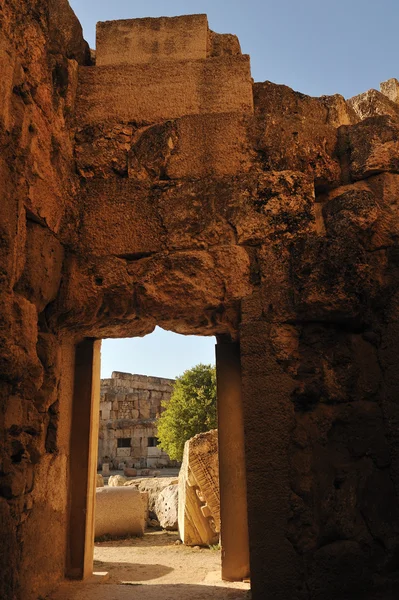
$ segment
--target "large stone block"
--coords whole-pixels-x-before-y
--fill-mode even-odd
[[[206,14],[171,17],[131,19],[101,22],[97,23],[96,36],[96,65],[107,65],[134,64],[152,63],[156,61],[174,61],[204,59],[207,57],[208,31],[208,23]]]
[[[153,201],[149,196],[148,191],[139,187],[136,182],[120,181],[104,181],[92,182],[87,186],[84,201],[86,206],[83,215],[81,235],[81,243],[93,254],[98,256],[115,255],[119,256],[133,255],[137,252],[143,255],[150,254],[161,249],[162,245],[162,226],[157,216]]]
[[[218,449],[217,430],[197,435],[185,443],[183,461],[179,475],[179,499],[178,522],[180,537],[185,545],[210,545],[218,542],[220,529],[220,503]]]
[[[133,535],[140,536],[144,534],[146,506],[139,491],[132,487],[111,487],[97,488],[96,493],[95,528],[95,537],[97,538],[104,535],[121,536]]]
[[[211,176],[235,175],[240,172],[249,170],[251,166],[247,135],[247,125],[243,116],[236,113],[224,114],[211,114],[191,115],[177,120],[155,125],[146,129],[132,146],[129,156],[129,177],[143,180],[152,179],[172,179],[195,178]]]
[[[350,174],[353,180],[357,181],[385,171],[399,173],[399,160],[398,155],[399,145],[398,141],[399,131],[399,118],[388,115],[379,115],[368,118],[361,122],[348,128],[348,139],[350,151]]]
[[[316,189],[323,189],[325,185],[335,184],[340,181],[341,171],[339,163],[335,156],[338,136],[336,126],[351,120],[351,115],[347,112],[345,103],[330,98],[320,99],[314,98],[295,92],[286,86],[265,82],[254,84],[254,102],[258,134],[257,147],[259,158],[264,169],[280,171],[285,170],[301,171],[314,177]]]
[[[79,74],[79,87],[77,99],[77,118],[80,125],[96,123],[109,120],[132,121],[152,123],[165,119],[171,119],[191,114],[238,112],[252,114],[253,108],[252,84],[249,57],[245,55],[214,58],[205,60],[166,62],[155,63],[151,65],[132,65],[93,67],[81,67]]]

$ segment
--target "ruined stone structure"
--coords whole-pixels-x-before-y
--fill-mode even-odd
[[[228,536],[233,530],[241,568],[245,570],[247,505],[253,600],[331,600],[397,597],[399,564],[399,295],[398,288],[399,106],[396,80],[347,102],[340,96],[311,98],[270,82],[252,84],[249,58],[240,54],[236,38],[209,33],[205,16],[101,24],[98,31],[97,65],[93,65],[78,22],[65,0],[7,0],[0,9],[0,258],[1,262],[0,425],[0,598],[34,600],[65,577],[86,578],[92,571],[93,510],[99,409],[99,349],[101,337],[143,336],[159,325],[174,332],[217,336],[221,518],[224,561],[237,556]],[[242,527],[234,531],[233,514]]]
[[[168,455],[157,446],[157,422],[162,410],[161,403],[168,400],[172,394],[174,380],[126,373],[112,372],[112,379],[101,379],[100,396],[100,417],[98,459],[99,464],[110,461],[114,469],[122,462],[127,467],[156,467],[169,466],[171,462]]]

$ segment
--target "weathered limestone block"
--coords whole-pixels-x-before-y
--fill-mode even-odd
[[[146,189],[135,181],[118,180],[92,181],[87,187],[83,202],[85,208],[80,239],[82,248],[90,249],[91,254],[98,256],[106,256],[111,253],[121,257],[134,257],[136,252],[139,256],[158,251],[162,248],[163,233],[161,224],[157,218],[155,207]],[[102,227],[105,218],[107,222],[107,228]]]
[[[17,284],[16,289],[37,307],[39,313],[42,311],[48,303],[55,299],[60,284],[64,253],[63,247],[53,234],[44,224],[40,224],[31,221],[27,221],[26,259],[24,270],[20,279]]]
[[[166,487],[160,492],[155,503],[154,511],[161,527],[164,529],[173,531],[178,530],[178,483]]]
[[[145,64],[162,61],[176,61],[206,59],[207,55],[208,29],[208,22],[206,14],[186,15],[188,16],[133,19],[99,22],[96,31],[96,66],[108,65]]]
[[[128,487],[133,487],[137,489],[141,492],[145,492],[148,493],[148,498],[149,510],[154,513],[155,511],[155,505],[158,497],[161,492],[166,488],[174,485],[178,482],[177,478],[171,478],[164,477],[160,478],[146,478],[127,481],[124,485]]]
[[[209,30],[208,51],[208,56],[212,57],[230,55],[241,55],[241,48],[239,40],[236,35],[228,34],[219,34]]]
[[[241,114],[221,114],[191,115],[174,121],[170,121],[144,129],[143,133],[137,132],[129,157],[129,177],[144,180],[159,179],[163,180],[205,177],[211,175],[215,176],[232,175],[250,170],[251,163],[248,159],[251,154],[248,148],[247,123]]]
[[[193,114],[238,112],[249,114],[253,112],[252,86],[250,72],[249,57],[244,55],[192,61],[170,62],[157,62],[151,65],[134,65],[91,67],[81,68],[77,101],[77,117],[81,125],[94,124],[112,119],[127,122],[132,121],[152,123],[165,119],[171,119]]]
[[[397,596],[399,456],[398,367],[399,344],[398,255],[398,179],[397,82],[381,87],[386,98],[372,92],[359,101],[359,114],[340,97],[315,99],[269,83],[255,85],[255,121],[252,114],[252,85],[247,57],[240,57],[234,37],[208,35],[205,58],[176,61],[181,48],[198,50],[198,36],[186,37],[181,27],[174,48],[167,35],[161,45],[136,52],[158,57],[140,65],[80,67],[78,111],[75,115],[76,62],[86,63],[87,48],[78,25],[65,0],[12,0],[1,3],[0,70],[0,185],[1,381],[0,450],[1,476],[0,597],[16,599],[45,597],[66,572],[68,508],[90,515],[86,491],[94,485],[70,442],[76,339],[144,335],[158,324],[176,332],[224,335],[240,340],[245,422],[253,597],[297,600]],[[49,244],[29,240],[31,229],[45,228],[66,251],[60,288],[58,270],[47,264]],[[128,408],[113,400],[108,416],[123,415],[116,434],[129,437]],[[44,281],[28,261],[37,246],[46,254]],[[78,571],[84,546],[92,548],[84,526],[73,532],[81,545],[75,557]],[[70,454],[81,479],[70,495],[67,458]],[[238,118],[236,142],[232,137],[235,119],[231,113],[245,115],[248,135]],[[118,179],[117,184],[97,189],[95,179]],[[251,169],[239,156],[243,138]],[[178,117],[182,122],[152,127],[154,123]],[[358,122],[372,110],[385,114]],[[153,42],[160,30],[143,33]],[[118,494],[128,487],[101,489]],[[82,445],[89,443],[82,423]],[[129,151],[141,164],[128,161]],[[186,498],[197,487],[187,485]],[[76,124],[76,165],[73,145]]]
[[[96,178],[125,177],[128,171],[128,153],[130,149],[133,135],[136,129],[132,124],[124,123],[112,123],[106,122],[91,126],[76,129],[75,137],[75,153],[77,169],[80,176],[86,179]]]
[[[229,220],[234,226],[237,232],[237,238],[241,244],[253,244],[273,236],[277,230],[284,243],[297,236],[308,235],[315,232],[316,228],[315,195],[313,179],[307,175],[296,171],[273,171],[257,176],[257,191],[251,189],[252,194],[245,194],[244,190],[233,199],[228,209],[229,213]]]
[[[68,58],[73,58],[80,64],[90,64],[90,50],[88,44],[83,38],[83,34],[81,25],[79,21],[67,0],[49,0],[49,14],[50,34],[52,41],[52,52],[56,51],[62,54],[67,54]]]
[[[340,164],[335,156],[338,137],[336,126],[336,116],[329,122],[330,111],[325,99],[314,98],[298,93],[283,85],[277,85],[270,82],[254,84],[254,100],[255,114],[257,118],[257,144],[258,158],[264,170],[296,170],[314,177],[317,188],[340,182],[341,172]]]
[[[141,304],[145,306],[149,316],[158,311],[173,314],[176,319],[181,318],[183,312],[190,312],[195,311],[195,306],[203,305],[206,294],[208,306],[215,306],[226,300],[233,301],[250,293],[250,263],[247,251],[243,248],[236,246],[224,246],[208,251],[200,251],[175,252],[167,255],[159,254],[155,261],[152,257],[129,265],[129,270],[134,278],[141,281],[141,285],[138,294]],[[179,289],[186,299],[186,306],[176,307],[174,289]],[[164,276],[169,271],[168,277]]]
[[[397,104],[390,99],[388,95],[373,89],[356,96],[348,100],[348,104],[352,107],[361,120],[382,115],[389,115],[395,118],[399,118],[399,108]]]
[[[142,496],[138,490],[124,486],[113,488],[106,487],[97,489],[96,494],[95,529],[95,537],[97,538],[104,535],[121,536],[133,535],[140,536],[144,534],[146,508]]]
[[[102,474],[97,474],[96,479],[96,486],[97,488],[102,487],[104,487],[104,478]]]
[[[399,82],[396,78],[392,78],[380,84],[380,89],[381,93],[388,97],[390,101],[399,104]]]
[[[350,172],[352,179],[356,181],[384,171],[398,173],[399,171],[399,144],[398,140],[399,132],[399,112],[397,117],[386,115],[374,116],[348,128],[347,133],[350,151],[349,159],[350,163]]]
[[[387,174],[368,178],[366,181],[361,181],[353,185],[335,189],[323,206],[323,215],[326,231],[335,236],[355,234],[367,250],[372,252],[382,248],[393,246],[398,217],[397,210],[395,203],[391,203],[394,196],[384,198],[381,192],[382,180],[387,178]],[[391,174],[391,193],[397,193],[399,184],[399,177]]]
[[[185,545],[210,545],[218,542],[220,529],[220,504],[219,485],[217,430],[198,435],[185,443],[183,461],[179,475],[179,501],[178,520],[180,537]]]
[[[339,94],[335,94],[330,96],[322,96],[319,100],[327,109],[327,123],[333,127],[337,128],[343,125],[350,125],[358,122],[359,118],[353,108],[343,96]]]
[[[37,323],[37,310],[35,306],[21,295],[17,294],[12,295],[3,293],[0,297],[0,311],[2,318],[0,333],[0,375],[7,381],[18,381],[19,392],[25,390],[28,394],[34,394],[41,386],[43,382],[43,367],[37,355],[38,328]]]

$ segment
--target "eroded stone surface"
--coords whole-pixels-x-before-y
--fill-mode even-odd
[[[166,530],[177,531],[178,527],[178,484],[166,486],[159,494],[155,504],[154,511],[161,527]]]
[[[42,597],[64,576],[67,552],[70,436],[76,343],[87,337],[145,336],[157,325],[180,333],[227,336],[240,340],[242,372],[253,599],[268,597],[285,600],[339,599],[367,593],[371,599],[397,586],[399,463],[398,408],[399,368],[398,234],[399,158],[396,83],[348,103],[340,95],[315,99],[270,82],[252,85],[247,57],[240,56],[235,38],[207,35],[206,57],[188,62],[157,60],[151,73],[151,64],[92,66],[79,24],[65,2],[5,2],[0,15],[0,189],[0,310],[0,435],[1,555],[10,557],[0,576],[0,596],[14,600]]]
[[[187,441],[185,445],[182,465],[179,474],[179,534],[184,544],[192,546],[201,545],[210,545],[218,543],[220,528],[220,507],[217,429],[213,431],[197,435]]]
[[[155,506],[159,495],[165,488],[176,485],[179,480],[175,477],[163,477],[159,478],[143,478],[127,481],[124,485],[131,487],[131,486],[136,487],[139,491],[148,493],[148,501],[149,511],[153,513],[152,517],[156,518]]]

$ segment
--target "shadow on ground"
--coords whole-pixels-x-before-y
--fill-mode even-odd
[[[95,540],[95,545],[101,547],[121,547],[125,546],[127,547],[140,545],[141,546],[149,546],[160,547],[173,545],[176,541],[180,539],[177,532],[171,532],[159,531],[148,529],[143,537],[132,536],[119,538],[115,537],[110,537],[106,540],[104,535],[102,538]]]
[[[246,590],[200,585],[176,584],[147,585],[143,584],[98,584],[71,583],[64,584],[55,592],[46,599],[49,600],[178,600],[250,600],[250,592]]]
[[[144,564],[102,561],[96,560],[94,563],[94,571],[105,572],[109,572],[109,578],[112,583],[133,582],[137,581],[140,582],[153,580],[164,576],[172,572],[174,569],[170,567],[158,564]]]

